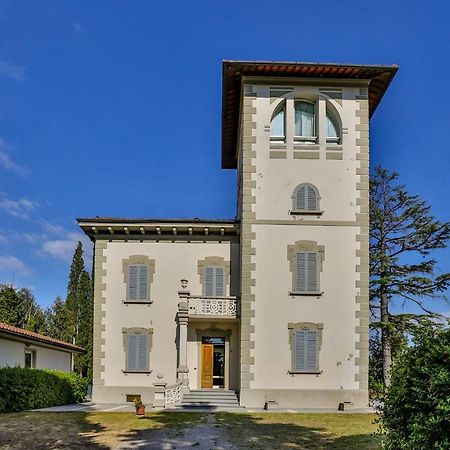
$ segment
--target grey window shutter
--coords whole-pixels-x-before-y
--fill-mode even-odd
[[[216,267],[215,270],[215,295],[218,296],[223,296],[225,295],[224,288],[224,268],[222,267]]]
[[[294,337],[294,370],[305,370],[306,366],[305,339],[305,331],[296,331]]]
[[[315,211],[318,209],[317,202],[317,195],[315,190],[311,186],[307,186],[306,190],[307,192],[307,197],[306,199],[307,203],[307,207],[306,209],[310,211]]]
[[[148,364],[148,336],[144,334],[128,334],[128,349],[127,370],[133,371],[143,371],[147,370]]]
[[[306,290],[310,292],[315,292],[318,290],[317,281],[317,253],[307,253],[307,288]]]
[[[306,281],[306,253],[297,253],[296,256],[296,291],[303,292],[307,290]]]
[[[148,347],[148,336],[146,335],[137,335],[138,344],[137,361],[137,366],[138,370],[144,371],[147,370]]]
[[[128,345],[127,366],[127,370],[137,370],[137,358],[138,346],[137,335],[130,334],[129,336],[128,334]]]
[[[204,291],[205,291],[204,295],[207,296],[213,296],[214,294],[214,275],[215,277],[214,268],[212,267],[207,267],[205,268],[204,277],[205,275],[204,284]]]
[[[305,350],[306,356],[306,370],[316,370],[318,367],[316,359],[317,353],[317,332],[309,330],[305,332],[306,336],[306,352]]]
[[[297,190],[296,199],[296,209],[301,210],[305,210],[306,208],[306,186],[302,186]]]
[[[137,300],[138,298],[138,266],[134,265],[130,265],[129,267],[128,286],[128,299],[133,300]]]
[[[139,291],[138,299],[141,300],[147,300],[148,298],[148,266],[144,265],[140,265],[142,266],[139,266],[139,288],[138,293]]]

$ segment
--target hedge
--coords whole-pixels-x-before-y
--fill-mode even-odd
[[[29,409],[42,408],[80,402],[84,401],[87,390],[88,380],[76,374],[63,372],[55,370],[45,370],[17,367],[0,368],[0,412],[11,412]]]
[[[393,368],[391,384],[385,396],[381,419],[383,428],[387,433],[385,448],[389,450],[450,450],[450,328],[443,330],[425,330],[415,336],[413,345],[396,358]]]

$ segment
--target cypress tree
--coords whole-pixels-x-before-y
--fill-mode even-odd
[[[71,326],[72,334],[70,342],[75,343],[77,333],[78,333],[80,313],[79,296],[79,287],[81,275],[84,269],[83,252],[82,243],[78,241],[73,257],[70,269],[67,291],[66,304],[67,309],[70,311],[73,322]]]

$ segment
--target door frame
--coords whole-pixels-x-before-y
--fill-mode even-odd
[[[220,389],[229,390],[229,372],[230,350],[230,342],[231,330],[226,330],[215,328],[210,328],[208,329],[196,329],[197,339],[197,351],[198,355],[197,368],[197,389],[205,389],[201,387],[202,367],[202,337],[223,337],[225,340],[224,369],[224,388],[215,388]]]

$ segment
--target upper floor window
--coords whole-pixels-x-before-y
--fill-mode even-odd
[[[339,143],[340,139],[340,132],[339,127],[336,120],[333,116],[328,110],[327,113],[326,117],[327,121],[327,143]]]
[[[204,295],[210,297],[220,297],[225,295],[225,272],[224,267],[205,267],[204,280]]]
[[[292,212],[319,212],[319,194],[317,189],[313,185],[307,184],[302,184],[295,189],[293,196],[293,208]]]
[[[148,292],[149,288],[148,281],[148,265],[130,265],[129,268],[128,293],[128,300],[135,300],[144,301],[148,299]]]
[[[270,137],[272,141],[280,140],[284,141],[285,137],[285,106],[276,111],[271,121],[270,133]]]
[[[296,254],[295,290],[297,292],[318,292],[318,275],[317,252],[300,252]]]
[[[297,140],[312,141],[316,141],[316,136],[315,129],[316,131],[315,105],[314,103],[303,101],[295,101],[295,135]]]
[[[155,270],[155,261],[143,255],[134,255],[122,261],[122,270],[126,287],[126,295],[125,302],[146,303],[150,303],[150,287],[152,283]]]

